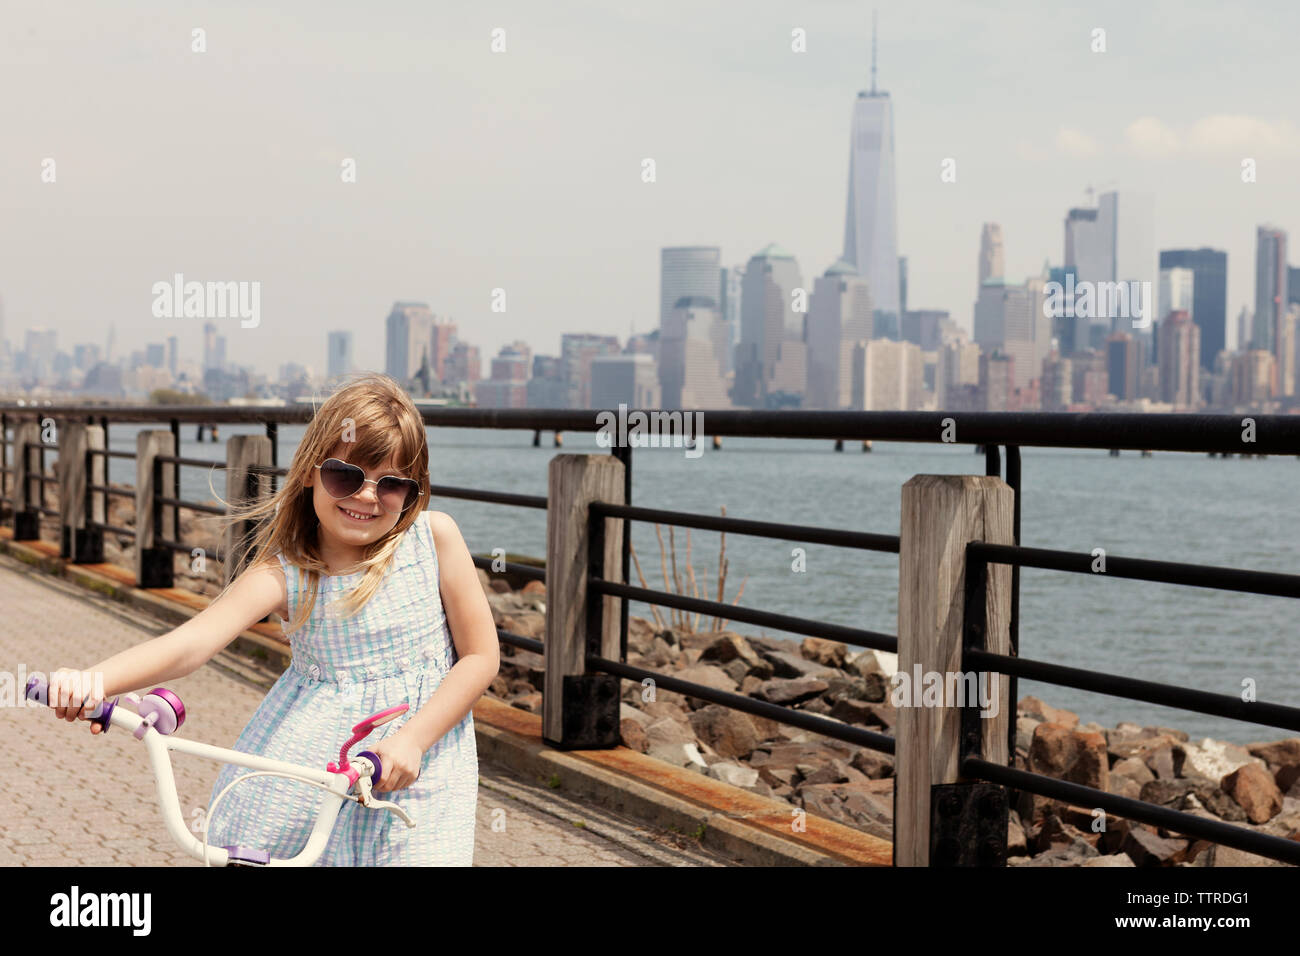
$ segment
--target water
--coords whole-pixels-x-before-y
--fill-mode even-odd
[[[1300,514],[1294,506],[1300,485],[1300,461],[1293,457],[1225,460],[1175,452],[1111,457],[1104,451],[1029,448],[1022,451],[1022,543],[1027,546],[1165,560],[1292,573],[1300,566]],[[1025,568],[1021,576],[1020,652],[1023,657],[1238,696],[1245,680],[1254,680],[1259,701],[1300,705],[1300,608],[1295,600]],[[981,474],[985,460],[968,446],[877,443],[872,454],[862,454],[854,442],[836,454],[830,441],[724,439],[724,449],[687,460],[681,449],[638,449],[634,454],[633,502],[642,506],[716,514],[722,504],[733,517],[898,534],[902,484],[916,473]],[[897,555],[728,535],[726,600],[731,602],[744,578],[743,605],[894,634],[897,630]],[[429,429],[433,482],[545,496],[547,464],[556,451],[547,432],[539,449],[531,446],[532,432]],[[1192,735],[1244,742],[1291,736],[1284,731],[1022,680],[1018,690],[1111,727],[1121,719],[1180,728]],[[545,513],[540,510],[436,498],[432,506],[455,517],[472,551],[545,555]],[[718,534],[692,531],[692,562],[700,588],[716,599]],[[664,587],[654,526],[636,522],[632,540],[649,588]],[[183,456],[224,460],[224,443],[195,443],[193,425],[182,428]],[[182,470],[182,498],[209,501],[208,473],[189,467]],[[302,426],[280,426],[279,462],[286,466],[303,432]],[[566,432],[562,452],[598,452],[594,436]],[[109,429],[113,449],[134,450],[135,428],[119,425]],[[134,463],[112,460],[111,480],[134,483]],[[679,571],[685,579],[685,529],[675,530]],[[221,426],[221,436],[264,433],[259,426]],[[806,572],[794,572],[792,550],[806,548]],[[650,618],[649,607],[634,601],[629,613]],[[224,474],[214,472],[212,485],[224,496]],[[738,633],[760,633],[755,627],[732,623]]]

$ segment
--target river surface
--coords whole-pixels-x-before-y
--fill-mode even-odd
[[[1180,452],[1110,457],[1105,451],[1030,448],[1022,450],[1022,543],[1027,546],[1194,563],[1289,573],[1300,571],[1300,461],[1294,456],[1227,460]],[[1300,706],[1300,602],[1290,599],[1025,568],[1021,576],[1020,654],[1025,657],[1238,696],[1249,679],[1261,701]],[[851,442],[841,454],[826,440],[731,439],[691,460],[679,449],[637,449],[634,454],[633,503],[645,506],[738,517],[892,534],[899,531],[901,485],[916,473],[981,474],[985,460],[968,445],[877,443],[868,455]],[[794,570],[797,543],[733,535],[727,535],[727,602],[745,580],[742,605],[897,634],[897,555],[806,545],[805,571]],[[431,480],[437,484],[546,495],[547,462],[557,452],[547,432],[540,448],[532,447],[532,432],[430,428]],[[1124,719],[1184,729],[1192,735],[1244,742],[1294,736],[1289,732],[1022,680],[1018,689],[1108,726]],[[431,506],[454,516],[472,551],[545,555],[545,513],[540,510],[437,498]],[[692,563],[698,584],[716,598],[719,535],[692,531]],[[635,522],[632,540],[649,588],[664,587],[655,526]],[[182,455],[224,460],[224,439],[235,434],[263,432],[259,427],[221,426],[222,443],[194,442],[194,426],[184,426]],[[182,470],[182,498],[210,501],[209,475],[200,468]],[[303,426],[281,426],[278,462],[287,465],[302,434]],[[565,433],[563,452],[598,452],[594,435]],[[135,428],[119,424],[110,429],[111,448],[134,451]],[[114,459],[111,480],[134,483],[134,463]],[[685,529],[675,530],[679,572],[685,577]],[[650,618],[649,607],[633,601],[630,613]],[[224,496],[224,476],[218,471],[210,479]],[[732,623],[738,633],[760,633],[758,628]]]

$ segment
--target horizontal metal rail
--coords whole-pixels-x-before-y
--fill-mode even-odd
[[[37,481],[46,484],[58,484],[58,478],[33,472],[29,472],[26,476],[26,480],[31,481]]]
[[[498,629],[498,636],[502,643],[528,650],[540,655],[544,655],[544,645],[542,641]]]
[[[1262,702],[1246,702],[1237,696],[1218,694],[1089,670],[1075,668],[1019,657],[1012,657],[975,649],[966,649],[963,655],[963,670],[984,670],[1097,693],[1283,729],[1300,732],[1300,708]]]
[[[588,588],[596,593],[689,611],[804,635],[825,638],[852,645],[897,653],[899,640],[893,635],[769,612],[617,583],[594,577],[588,577]]]
[[[1105,554],[1105,570],[1094,572],[1092,567],[1097,558],[1089,553],[1073,552],[973,542],[968,545],[968,556],[992,563],[1093,575],[1099,577],[1114,577],[1285,597],[1300,598],[1300,575],[1122,557]]]
[[[276,466],[259,464],[247,464],[244,469],[249,473],[254,474],[273,475],[282,477],[288,475],[288,469]],[[223,462],[220,467],[225,468],[226,466]]]
[[[960,773],[965,777],[983,780],[1064,802],[1083,809],[1098,808],[1121,817],[1165,828],[1170,831],[1204,839],[1215,843],[1300,866],[1300,842],[1254,831],[1215,820],[1210,820],[1142,801],[1120,796],[1090,787],[1011,768],[970,756],[960,764]]]
[[[609,517],[655,522],[699,529],[876,551],[898,553],[900,545],[898,536],[857,532],[798,525],[777,523],[597,502],[592,502],[589,507],[592,513]]]
[[[199,546],[187,544],[155,535],[154,540],[154,546],[166,548],[176,552],[183,553],[189,555]],[[215,554],[210,556],[215,560],[219,561],[224,560],[218,555]]]
[[[797,410],[702,411],[706,435],[746,437],[863,440],[941,443],[950,438],[961,444],[1041,447],[1300,455],[1300,415],[1251,415],[1254,441],[1243,441],[1244,418],[1236,414],[1200,414],[965,412],[872,412]],[[120,422],[304,424],[313,419],[313,407],[88,405],[31,406],[0,406],[0,410],[15,420],[48,417],[82,420],[89,414]],[[494,409],[488,408],[421,408],[424,425],[434,427],[615,433],[619,425],[614,412],[602,409]],[[681,418],[696,411],[671,410]],[[635,411],[661,415],[665,410],[653,409]]]
[[[104,493],[104,494],[134,499],[135,495],[134,489],[115,488],[110,486],[94,484],[88,484],[87,489],[91,491]]]
[[[479,490],[454,486],[430,485],[430,496],[470,500],[546,510],[548,500],[546,496],[541,496]]]
[[[158,496],[154,499],[160,504],[174,506],[190,510],[216,515],[226,516],[227,512],[225,508],[218,506],[203,504],[165,496]]]
[[[585,660],[587,670],[602,672],[639,682],[648,679],[664,689],[808,730],[891,755],[895,752],[895,738],[779,705],[724,691],[588,653]]]
[[[137,456],[135,452],[119,451],[104,449],[93,449],[87,449],[87,454],[93,456],[100,456],[110,458],[129,459],[134,460]]]
[[[545,569],[531,565],[513,562],[504,562],[504,572],[522,577],[531,580],[545,581],[546,574]],[[497,559],[483,556],[471,556],[476,567],[494,573],[503,573],[494,570],[493,565],[497,563]]]
[[[118,534],[136,537],[136,531],[130,528],[102,523],[91,520],[87,520],[85,523],[87,527],[93,527]]]
[[[156,455],[154,457],[156,461],[190,467],[200,467],[222,469],[227,469],[227,462],[187,457]]]

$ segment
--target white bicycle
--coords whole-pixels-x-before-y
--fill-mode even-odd
[[[349,761],[348,752],[375,729],[409,710],[406,703],[376,713],[352,727],[352,736],[341,747],[338,761],[331,761],[321,770],[195,742],[173,736],[185,720],[186,710],[178,695],[164,688],[156,688],[141,698],[125,695],[137,705],[136,714],[120,705],[121,697],[100,703],[84,717],[102,723],[104,734],[112,727],[120,728],[144,743],[155,774],[156,789],[166,828],[185,852],[211,866],[313,866],[323,853],[343,803],[350,799],[370,809],[391,811],[411,829],[417,825],[399,805],[373,797],[372,788],[382,777],[382,762],[372,751],[362,751]],[[211,819],[221,798],[236,784],[261,776],[278,776],[298,780],[323,790],[327,794],[304,849],[292,858],[272,858],[265,849],[235,845],[211,846],[207,838],[207,821]],[[201,840],[186,827],[169,755],[172,751],[245,767],[255,772],[239,776],[218,794],[205,816]],[[48,683],[37,675],[27,681],[26,698],[47,703]]]

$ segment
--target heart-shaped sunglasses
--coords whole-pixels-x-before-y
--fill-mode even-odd
[[[327,494],[336,499],[349,498],[359,493],[366,483],[376,484],[377,499],[387,513],[399,513],[412,505],[419,498],[420,484],[412,479],[389,475],[376,480],[366,478],[364,471],[358,466],[333,457],[314,467],[320,472],[322,485]]]

